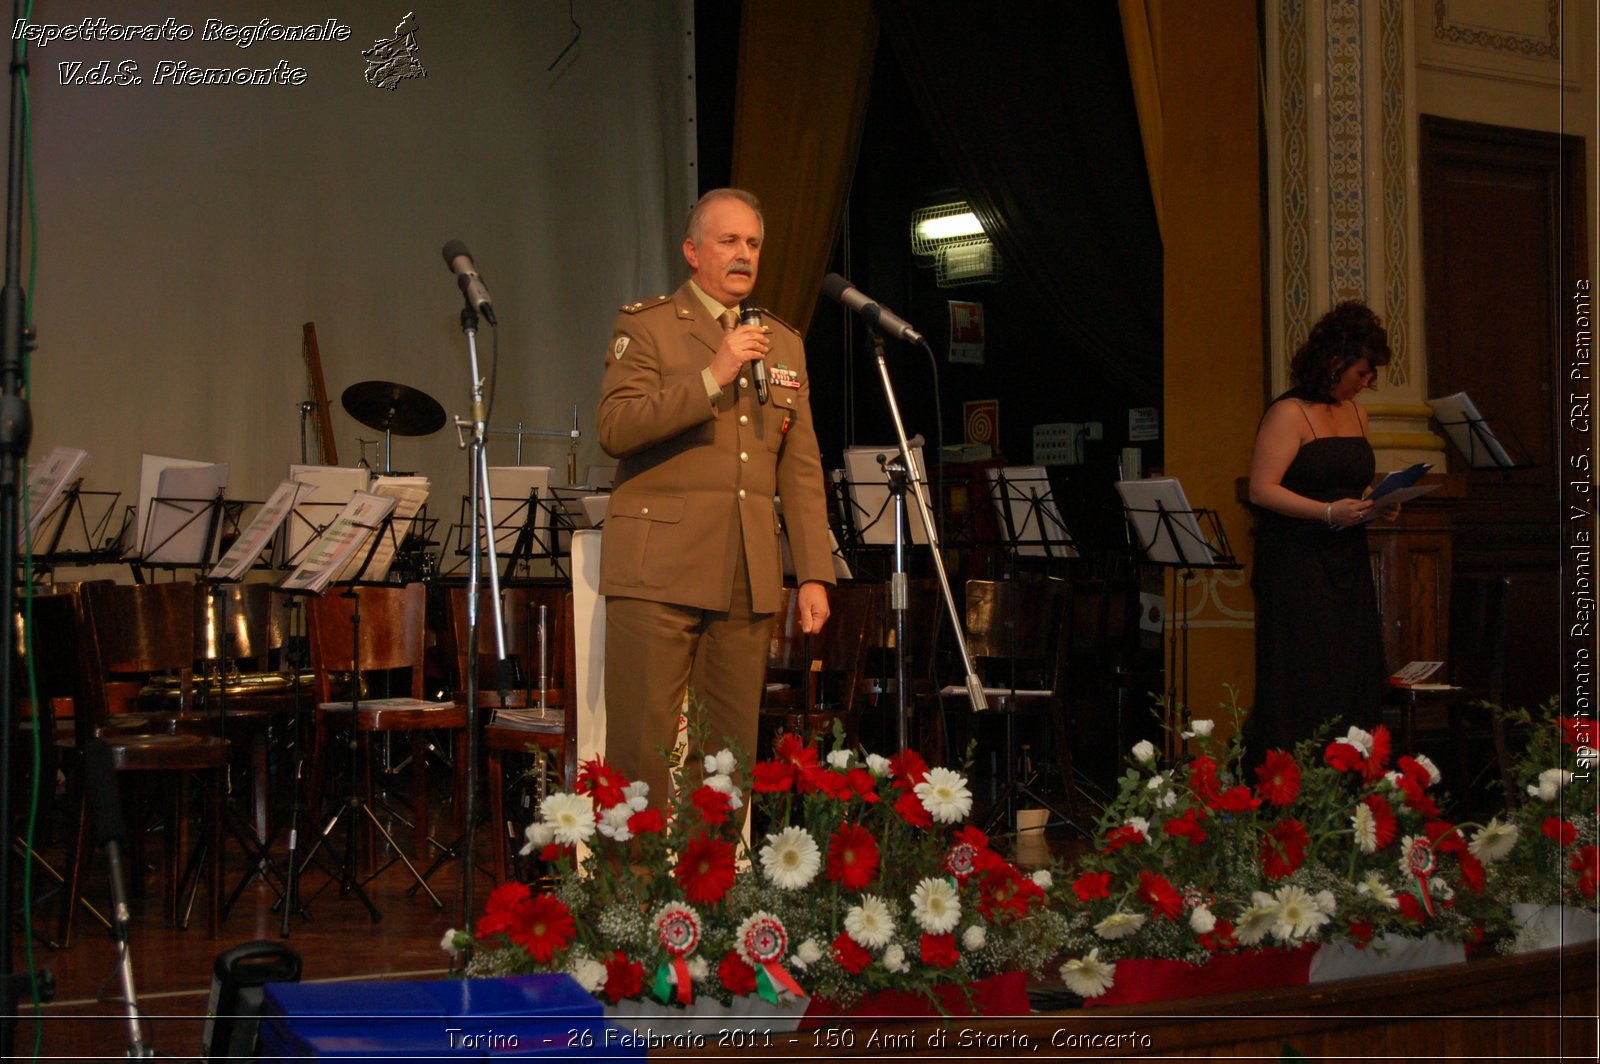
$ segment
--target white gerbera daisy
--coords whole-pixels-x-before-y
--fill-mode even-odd
[[[924,931],[930,934],[942,934],[952,931],[959,922],[961,911],[959,896],[956,890],[948,880],[930,877],[922,879],[911,896],[914,919]]]
[[[1369,873],[1357,886],[1357,894],[1372,898],[1376,902],[1391,910],[1397,910],[1400,902],[1378,872],[1374,871]]]
[[[889,778],[892,774],[892,770],[888,759],[878,754],[867,754],[866,759],[866,765],[869,771],[879,778]]]
[[[594,834],[596,826],[592,804],[588,798],[580,795],[563,792],[549,794],[541,803],[540,810],[543,820],[553,829],[555,841],[568,845],[585,842]]]
[[[541,821],[537,821],[529,824],[525,831],[526,844],[519,850],[519,855],[526,856],[547,846],[554,840],[554,828],[550,825]]]
[[[730,749],[725,748],[712,755],[707,755],[704,760],[704,768],[706,776],[723,775],[731,775],[737,767],[737,760]]]
[[[831,767],[838,770],[844,770],[848,768],[852,756],[849,750],[840,749],[829,752],[825,759],[827,764]]]
[[[1202,905],[1192,910],[1189,916],[1189,923],[1192,930],[1197,934],[1202,935],[1207,934],[1215,929],[1216,921],[1215,917],[1208,908]]]
[[[1358,803],[1355,807],[1351,818],[1354,840],[1362,853],[1369,854],[1375,853],[1377,849],[1377,826],[1371,810],[1365,803]]]
[[[1279,906],[1272,896],[1260,891],[1252,893],[1252,904],[1240,914],[1235,931],[1235,938],[1242,945],[1254,945],[1263,940],[1278,920]]]
[[[1117,940],[1137,933],[1145,924],[1147,917],[1140,913],[1131,913],[1119,910],[1099,921],[1094,927],[1096,934],[1107,940]]]
[[[886,969],[892,972],[904,972],[910,970],[911,964],[907,961],[903,945],[896,943],[890,945],[885,951],[880,961]]]
[[[1274,895],[1277,906],[1277,918],[1271,929],[1272,936],[1282,941],[1299,940],[1314,934],[1316,930],[1328,922],[1328,916],[1319,910],[1316,900],[1300,886],[1290,885],[1280,888]]]
[[[941,767],[930,769],[924,781],[916,785],[915,792],[925,809],[935,821],[942,823],[959,823],[969,815],[972,805],[972,796],[966,785],[966,781],[960,774]]]
[[[1469,852],[1485,864],[1500,860],[1512,852],[1519,838],[1519,827],[1515,824],[1502,824],[1496,817],[1492,819],[1474,834],[1469,844]]]
[[[1133,746],[1131,753],[1136,760],[1142,763],[1149,763],[1154,761],[1155,755],[1155,748],[1149,740],[1141,740]]]
[[[974,924],[967,927],[962,933],[962,945],[965,950],[973,952],[983,949],[986,943],[986,928],[980,924]]]
[[[635,812],[624,802],[613,806],[603,812],[597,826],[600,834],[615,841],[626,842],[633,837],[628,823]]]
[[[1099,997],[1113,986],[1115,963],[1108,964],[1100,960],[1097,946],[1083,957],[1065,961],[1060,968],[1060,975],[1063,981],[1072,992],[1084,998]]]
[[[781,890],[797,890],[809,886],[821,865],[820,851],[815,841],[803,828],[791,826],[776,834],[768,834],[767,843],[759,853],[763,873],[766,879]]]
[[[893,917],[886,903],[879,897],[871,894],[862,896],[860,903],[848,910],[843,924],[850,937],[861,946],[872,949],[884,947],[891,941],[895,930]]]

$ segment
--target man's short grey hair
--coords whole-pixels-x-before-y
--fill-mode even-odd
[[[696,244],[700,243],[703,233],[704,215],[711,204],[718,200],[727,199],[737,200],[747,205],[755,212],[762,227],[762,232],[764,237],[764,217],[760,203],[754,194],[744,190],[735,188],[720,188],[709,191],[702,195],[690,211],[686,224],[685,237]]]

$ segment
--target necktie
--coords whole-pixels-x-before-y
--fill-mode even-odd
[[[737,309],[729,308],[724,310],[719,319],[724,332],[732,331],[739,324],[739,314]]]

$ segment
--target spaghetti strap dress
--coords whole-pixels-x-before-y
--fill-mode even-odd
[[[1256,692],[1245,734],[1254,757],[1271,748],[1289,749],[1332,717],[1369,730],[1381,722],[1381,701],[1386,675],[1381,628],[1365,526],[1333,530],[1324,521],[1292,518],[1258,508],[1252,582],[1256,606]],[[1376,459],[1365,436],[1317,437],[1301,446],[1282,479],[1284,488],[1323,503],[1362,495],[1373,479]]]

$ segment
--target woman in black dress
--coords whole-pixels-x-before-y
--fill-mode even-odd
[[[1377,604],[1364,526],[1374,516],[1372,504],[1361,497],[1375,477],[1374,455],[1366,437],[1366,414],[1355,396],[1375,383],[1377,369],[1391,360],[1386,332],[1376,315],[1363,304],[1349,300],[1321,317],[1290,364],[1291,388],[1269,406],[1258,428],[1249,482],[1250,502],[1258,509],[1252,583],[1256,605],[1256,692],[1246,732],[1254,752],[1290,747],[1332,716],[1369,730],[1379,722],[1386,673]],[[1399,513],[1396,506],[1375,515],[1391,520]]]

